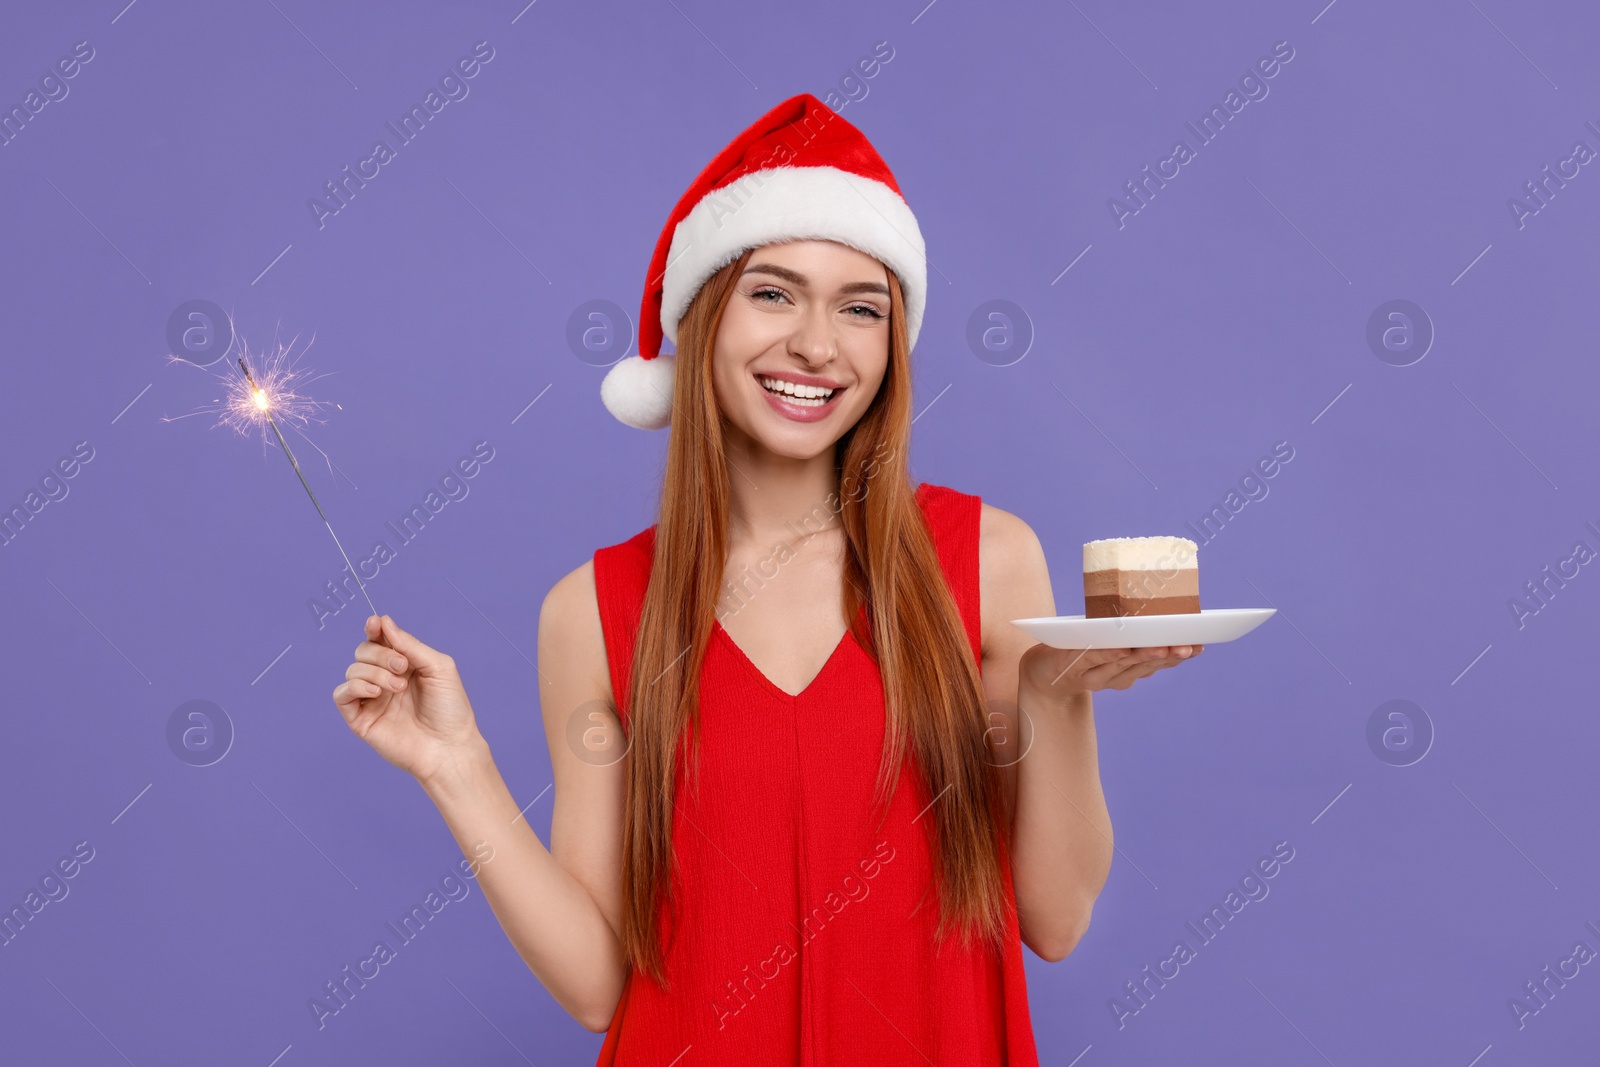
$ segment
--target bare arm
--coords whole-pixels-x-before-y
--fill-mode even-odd
[[[558,1003],[590,1031],[604,1031],[613,1017],[628,970],[620,942],[620,835],[625,758],[605,767],[581,760],[566,742],[569,715],[613,707],[590,562],[559,581],[544,601],[539,623],[540,703],[554,771],[554,818],[548,851],[522,815],[477,727],[451,658],[427,646],[384,617],[381,634],[369,619],[369,636],[335,698],[353,729],[393,762],[413,773],[433,800],[465,855],[484,857],[476,880],[516,951]],[[390,658],[397,651],[406,659],[405,669],[391,671]]]
[[[1104,688],[1125,689],[1138,679],[1181,660],[1178,649],[1056,650],[1037,643],[1008,620],[1057,615],[1044,551],[1032,529],[1018,517],[984,504],[980,550],[985,690],[994,712],[1022,716],[1003,734],[1013,739],[1010,755],[999,760],[1007,766],[1008,790],[1014,802],[1013,878],[1022,940],[1040,957],[1055,963],[1069,954],[1087,929],[1095,901],[1107,880],[1114,851],[1111,822],[1099,775],[1092,691]],[[1031,728],[1031,745],[1021,754]]]

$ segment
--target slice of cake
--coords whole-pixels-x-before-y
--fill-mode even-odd
[[[1200,613],[1198,578],[1197,544],[1190,539],[1169,536],[1100,539],[1083,545],[1085,612],[1087,618],[1161,614]]]

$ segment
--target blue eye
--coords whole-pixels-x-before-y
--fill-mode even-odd
[[[759,302],[768,302],[775,303],[780,300],[788,300],[787,295],[780,290],[770,287],[762,287],[749,291],[750,298]],[[888,316],[871,305],[857,304],[844,309],[854,317],[867,318],[877,320],[884,319]],[[772,301],[765,300],[766,297],[774,297]]]

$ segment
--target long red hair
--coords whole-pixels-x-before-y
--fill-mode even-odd
[[[971,646],[943,575],[906,466],[912,418],[909,352],[900,280],[888,270],[891,309],[889,359],[884,380],[864,415],[836,444],[835,461],[842,489],[835,498],[848,545],[843,591],[844,612],[858,642],[878,663],[886,699],[885,741],[874,800],[885,812],[909,750],[932,803],[927,821],[939,899],[939,930],[998,945],[1004,927],[1005,905],[996,827],[1006,828],[999,775],[986,744],[987,708]],[[678,745],[687,742],[691,779],[698,742],[698,683],[724,581],[729,509],[729,474],[723,451],[723,422],[714,393],[710,364],[717,325],[752,252],[748,250],[705,282],[679,324],[672,416],[652,565],[634,652],[628,707],[629,748],[622,848],[623,944],[633,966],[665,985],[657,910],[672,899],[672,800]],[[862,601],[867,604],[867,632],[857,622]]]

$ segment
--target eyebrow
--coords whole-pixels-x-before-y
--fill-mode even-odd
[[[809,281],[805,276],[788,268],[772,264],[761,263],[747,267],[745,274],[764,273],[773,275],[801,287],[809,287]],[[842,286],[839,291],[842,294],[871,293],[886,297],[890,296],[889,290],[884,284],[875,282],[854,282]]]

